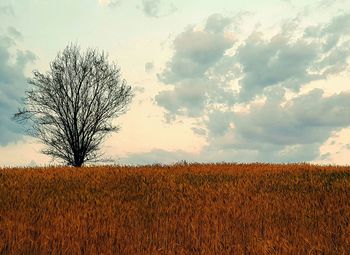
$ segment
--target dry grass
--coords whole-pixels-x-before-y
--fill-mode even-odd
[[[210,165],[188,164],[170,166],[157,165],[142,167],[96,167],[76,169],[71,168],[31,169],[0,169],[0,254],[179,254],[350,254],[350,167],[314,166],[305,164],[285,165],[251,164],[214,164]]]

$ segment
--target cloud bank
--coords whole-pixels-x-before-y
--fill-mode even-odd
[[[331,77],[349,72],[350,40],[350,13],[341,13],[325,23],[303,26],[300,18],[292,19],[281,24],[279,31],[272,34],[264,33],[258,29],[253,30],[249,35],[241,40],[236,40],[234,28],[238,19],[218,14],[210,15],[203,26],[190,26],[176,36],[173,42],[173,54],[162,72],[157,75],[163,84],[171,85],[172,89],[160,91],[155,98],[156,104],[165,110],[165,120],[170,123],[178,118],[191,118],[201,124],[191,127],[194,133],[206,138],[208,145],[204,147],[199,155],[157,150],[151,153],[169,159],[179,160],[178,155],[188,160],[208,161],[212,160],[281,162],[310,161],[320,158],[320,147],[333,133],[350,126],[350,91],[345,91],[326,96],[320,87],[304,93],[303,88],[313,82],[325,80]],[[150,158],[149,153],[136,155],[138,159],[145,161]],[[152,161],[156,160],[157,156],[152,156]]]
[[[20,139],[23,134],[23,128],[18,124],[14,122],[11,118],[21,104],[21,98],[23,98],[26,87],[26,78],[24,72],[27,65],[35,60],[35,56],[32,52],[28,51],[17,50],[13,55],[11,50],[16,46],[16,39],[21,38],[21,34],[11,26],[8,30],[8,34],[0,35],[0,117],[1,121],[0,130],[0,146],[3,146]]]

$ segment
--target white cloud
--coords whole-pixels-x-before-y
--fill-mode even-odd
[[[209,131],[200,133],[207,138],[208,144],[201,152],[202,156],[209,151],[225,151],[225,155],[242,155],[251,154],[251,160],[260,161],[312,161],[319,157],[320,147],[334,131],[350,126],[350,94],[344,92],[336,93],[327,91],[327,98],[323,89],[317,87],[302,94],[301,90],[313,81],[324,80],[330,86],[329,79],[349,71],[350,50],[346,14],[331,17],[327,23],[318,24],[314,27],[300,27],[295,18],[292,26],[286,26],[286,20],[281,26],[280,31],[271,36],[266,36],[260,28],[238,43],[226,41],[224,30],[235,20],[218,15],[209,17],[204,30],[194,29],[193,25],[174,39],[174,54],[159,77],[162,82],[174,85],[173,90],[160,91],[155,101],[166,110],[166,121],[174,121],[178,115],[202,120],[202,124],[191,128],[197,134],[199,129]],[[249,110],[244,113],[233,111],[239,102],[245,104]],[[238,93],[231,85],[233,80],[238,81]],[[252,103],[259,98],[265,98],[265,102],[258,104]],[[294,94],[293,98],[287,99],[286,94],[290,91]],[[233,54],[225,54],[228,49]]]

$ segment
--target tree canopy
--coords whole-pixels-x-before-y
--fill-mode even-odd
[[[29,134],[40,139],[46,146],[42,153],[65,162],[69,165],[78,167],[89,161],[97,161],[101,159],[100,147],[108,133],[119,131],[118,127],[113,124],[113,119],[124,113],[133,96],[132,88],[125,80],[121,79],[121,70],[115,63],[109,63],[107,54],[96,49],[89,49],[82,51],[79,46],[71,44],[57,54],[56,58],[52,61],[48,72],[42,73],[37,70],[33,71],[33,77],[29,79],[30,88],[26,93],[24,101],[24,108],[18,110],[14,118],[20,121],[28,122],[30,127],[28,130]]]

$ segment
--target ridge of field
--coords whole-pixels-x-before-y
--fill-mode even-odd
[[[79,168],[64,167],[40,168],[22,168],[0,169],[0,254],[184,254],[350,254],[350,166],[324,166],[305,164],[183,164],[168,165],[155,165],[134,167],[128,166],[99,166]]]

